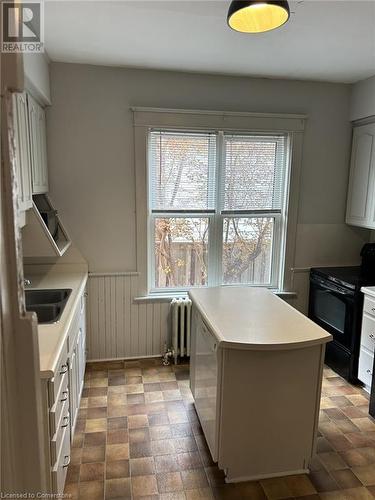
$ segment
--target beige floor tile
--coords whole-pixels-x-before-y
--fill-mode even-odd
[[[145,396],[145,402],[148,403],[160,402],[164,400],[163,397],[163,393],[160,391],[157,391],[153,392],[145,392],[144,398]]]
[[[318,493],[307,475],[294,475],[286,478],[285,481],[288,488],[291,492],[293,496],[297,497],[301,496],[305,496]]]
[[[129,429],[133,429],[145,427],[148,427],[148,420],[147,415],[130,415],[128,418],[128,425]]]
[[[353,467],[353,473],[356,475],[363,485],[368,486],[370,486],[375,485],[375,466],[372,464],[360,467]]]
[[[203,468],[198,469],[184,470],[181,471],[181,477],[183,484],[184,490],[192,489],[208,487],[209,486],[205,472]]]
[[[158,495],[158,488],[156,479],[155,475],[146,475],[144,476],[139,476],[133,477],[131,482],[132,486],[132,492],[134,497],[138,497],[154,495]]]
[[[155,456],[155,465],[156,471],[157,473],[168,472],[175,472],[180,470],[180,467],[177,458],[177,456],[173,454],[169,455],[161,455]]]
[[[374,432],[375,430],[375,422],[369,417],[365,417],[363,418],[359,418],[353,419],[353,423],[362,431],[367,432]]]
[[[103,444],[102,446],[86,447],[82,449],[82,455],[81,459],[82,463],[97,462],[104,462],[105,458],[105,447]]]
[[[338,484],[340,488],[345,489],[358,487],[362,486],[362,484],[352,471],[349,469],[344,469],[346,470],[341,470],[331,471],[332,476]]]
[[[113,461],[120,460],[129,459],[129,445],[128,443],[125,443],[121,444],[107,445],[106,450],[106,460],[109,461]]]
[[[158,485],[158,489],[160,493],[165,493],[179,491],[184,490],[183,485],[180,473],[178,472],[169,472],[167,473],[160,473],[156,474],[157,483]]]
[[[154,456],[161,455],[167,455],[174,454],[175,452],[174,441],[171,439],[166,439],[168,440],[163,440],[151,441],[151,447],[152,453]]]
[[[326,493],[320,495],[323,500],[372,500],[373,498],[370,492],[364,487],[359,487],[361,488],[346,489],[334,492],[330,492]]]
[[[319,455],[319,459],[327,470],[327,471],[343,469],[347,468],[348,466],[339,454],[335,452],[328,452],[326,453],[320,453]]]
[[[161,426],[156,426],[150,427],[150,436],[151,440],[156,440],[171,439],[172,437],[172,430],[170,426],[168,425],[163,425]]]
[[[79,482],[79,500],[102,500],[104,497],[104,482],[96,481],[90,481],[86,482]]]
[[[131,498],[131,483],[129,478],[117,478],[113,479],[105,480],[105,499],[112,499],[116,498],[121,499]]]
[[[118,461],[107,462],[106,465],[106,479],[125,478],[130,476],[130,473],[129,460],[116,460]]]
[[[86,434],[88,432],[95,432],[106,431],[107,429],[107,419],[105,418],[101,418],[99,419],[90,419],[86,420],[85,430]]]
[[[261,480],[260,483],[268,499],[273,500],[285,499],[288,498],[293,497],[292,493],[287,484],[283,478],[271,478],[269,479]]]
[[[214,498],[211,488],[207,487],[205,488],[200,488],[187,490],[185,493],[186,497],[187,500],[213,500]]]
[[[142,458],[130,459],[130,472],[131,476],[143,476],[153,474],[155,474],[155,463],[153,457],[144,457]]]

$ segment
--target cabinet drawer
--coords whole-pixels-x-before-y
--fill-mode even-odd
[[[375,347],[375,317],[370,316],[365,313],[363,316],[362,325],[361,340],[361,344],[373,354]]]
[[[62,413],[64,409],[65,405],[69,400],[69,390],[68,386],[69,382],[69,377],[67,372],[63,377],[61,382],[60,389],[57,395],[55,402],[50,411],[50,435],[53,436],[57,430],[58,424],[61,418]]]
[[[62,382],[64,375],[68,372],[67,349],[67,343],[65,342],[58,362],[57,364],[55,376],[50,380],[48,384],[49,396],[49,400],[50,408],[52,408],[56,400],[59,393]]]
[[[63,409],[60,420],[57,426],[56,431],[51,440],[50,446],[51,450],[51,462],[52,466],[57,460],[58,456],[59,449],[60,450],[65,431],[68,427],[69,430],[70,428],[69,402],[67,400],[64,404]]]
[[[52,470],[52,477],[53,493],[63,494],[65,482],[68,466],[70,461],[70,435],[69,428],[66,428],[63,434],[62,438],[62,442],[58,458]]]
[[[373,356],[361,348],[360,352],[359,363],[358,373],[358,377],[366,386],[371,387],[372,380],[373,364]]]
[[[370,296],[365,296],[364,302],[364,306],[363,310],[368,314],[375,317],[375,299],[368,297]]]

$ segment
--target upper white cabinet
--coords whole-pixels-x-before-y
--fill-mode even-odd
[[[15,151],[15,161],[18,190],[19,210],[21,214],[28,210],[32,205],[31,165],[31,157],[29,137],[28,117],[27,98],[26,93],[14,93],[12,97],[13,101],[13,117],[14,129]],[[24,224],[20,221],[22,226]]]
[[[346,220],[347,224],[364,227],[371,229],[375,229],[375,199],[374,195],[375,191],[375,123],[354,127],[353,134],[352,151],[350,173],[348,194]]]
[[[31,160],[32,182],[32,190],[33,194],[40,194],[48,192],[48,181],[47,158],[45,110],[28,94],[28,108],[29,126],[30,138]]]

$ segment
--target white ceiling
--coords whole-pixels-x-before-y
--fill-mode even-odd
[[[163,1],[155,0],[81,1],[49,0],[45,8],[45,24],[46,46],[48,54],[53,61],[58,61],[147,68],[260,76],[275,78],[305,79],[344,82],[353,82],[375,75],[375,0],[309,0],[289,2],[292,13],[289,23],[274,31],[258,35],[236,33],[226,26],[226,16],[230,0],[175,0]]]

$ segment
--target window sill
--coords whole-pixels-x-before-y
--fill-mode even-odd
[[[166,294],[157,294],[157,293],[139,297],[135,297],[132,302],[136,304],[149,303],[159,303],[170,302],[174,298],[188,298],[188,294],[187,290],[182,292],[178,292],[174,293],[173,292]],[[297,298],[297,293],[293,291],[287,291],[277,290],[271,289],[270,291],[281,298],[289,299],[293,298]]]

